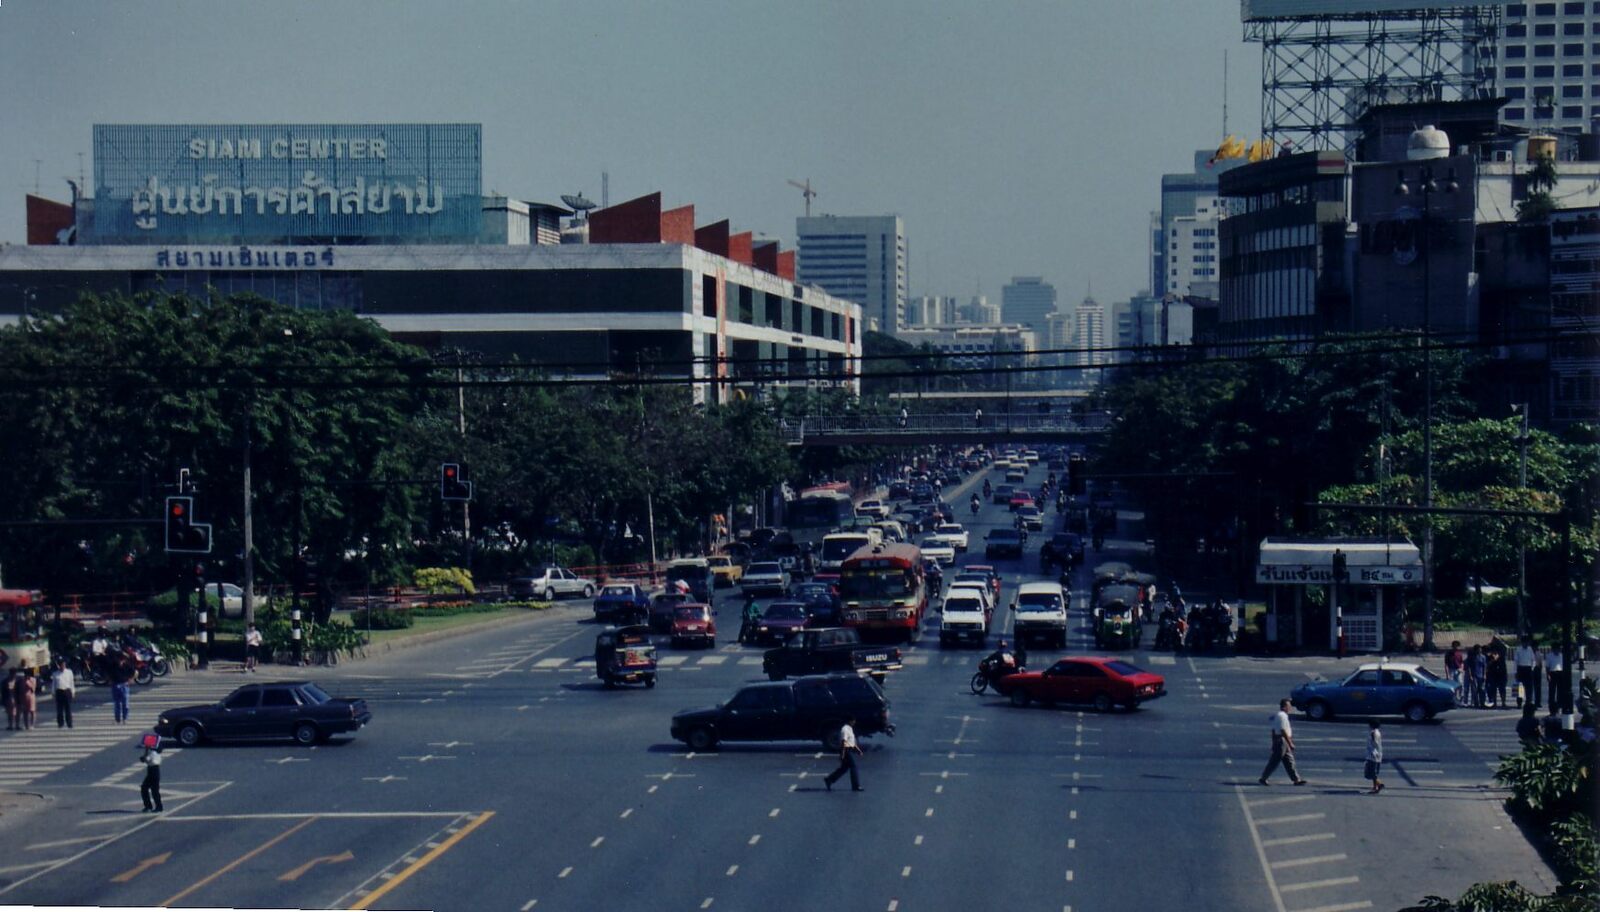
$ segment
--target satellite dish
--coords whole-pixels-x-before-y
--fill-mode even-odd
[[[573,195],[562,195],[560,198],[564,204],[575,211],[582,212],[597,208],[597,204],[580,194]]]

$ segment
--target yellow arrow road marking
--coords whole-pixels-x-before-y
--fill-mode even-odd
[[[336,864],[350,861],[354,859],[353,852],[348,849],[337,855],[329,855],[316,857],[297,867],[285,873],[278,878],[281,881],[294,881],[298,879],[318,864]]]
[[[113,883],[127,883],[145,871],[155,866],[161,865],[170,859],[172,853],[168,851],[146,859],[140,862],[134,867],[111,878]]]

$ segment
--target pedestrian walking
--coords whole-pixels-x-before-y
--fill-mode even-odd
[[[111,666],[111,690],[114,720],[118,724],[126,723],[129,713],[129,691],[134,672],[132,660],[124,654]]]
[[[15,667],[8,671],[6,678],[0,685],[0,702],[3,702],[7,720],[7,731],[16,730],[18,726],[18,704],[16,691],[18,678],[18,672]]]
[[[840,751],[840,766],[824,779],[825,787],[831,791],[832,785],[847,772],[850,776],[852,791],[858,792],[863,791],[859,781],[855,757],[861,753],[853,727],[854,719],[852,716],[839,729]]]
[[[1379,777],[1383,755],[1382,737],[1380,723],[1377,719],[1371,719],[1369,723],[1369,731],[1366,743],[1364,771],[1364,777],[1372,783],[1369,794],[1377,794],[1383,790],[1384,786]]]
[[[1258,781],[1262,786],[1270,785],[1269,779],[1281,763],[1295,786],[1307,785],[1307,780],[1299,776],[1296,767],[1292,727],[1288,713],[1292,702],[1287,699],[1281,699],[1278,710],[1271,718],[1271,756]]]
[[[1514,654],[1515,675],[1518,687],[1517,700],[1519,708],[1527,702],[1536,705],[1542,702],[1540,698],[1542,681],[1539,672],[1540,657],[1533,638],[1525,635],[1521,639],[1518,647]]]
[[[1506,644],[1497,637],[1491,642],[1487,655],[1486,690],[1487,702],[1501,709],[1508,708],[1507,693],[1508,676]]]
[[[247,626],[244,640],[245,644],[245,672],[256,672],[259,653],[263,640],[262,635],[253,623]]]
[[[75,684],[73,672],[67,666],[64,658],[57,657],[51,680],[58,728],[73,728],[72,706]]]
[[[974,425],[980,427],[983,425],[983,411],[980,407],[975,409],[974,418]]]
[[[32,730],[36,724],[38,683],[34,670],[30,668],[26,670],[21,678],[17,691],[17,700],[23,728],[27,730]]]
[[[1561,696],[1564,683],[1564,658],[1558,644],[1552,644],[1545,653],[1544,667],[1546,676],[1546,686],[1549,699],[1549,712],[1554,713],[1562,707]]]
[[[140,761],[146,765],[146,771],[140,789],[144,812],[151,813],[162,813],[163,807],[160,791],[162,758],[160,744],[144,746]]]
[[[1460,647],[1460,641],[1452,641],[1450,649],[1445,653],[1444,660],[1448,679],[1455,685],[1457,703],[1464,705],[1468,702],[1468,696],[1465,690],[1463,681],[1465,657]]]

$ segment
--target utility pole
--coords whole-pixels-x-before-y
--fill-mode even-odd
[[[466,569],[471,572],[473,551],[471,539],[470,500],[462,500],[463,522],[463,541],[465,552],[465,563]],[[466,436],[466,425],[464,403],[464,369],[458,364],[457,370],[458,392],[458,430],[465,448]]]
[[[243,491],[242,524],[243,534],[242,581],[242,607],[246,627],[254,623],[253,586],[253,569],[252,467],[252,453],[251,430],[252,410],[247,408],[244,415],[243,426],[242,465]]]
[[[1526,620],[1524,600],[1526,587],[1526,574],[1525,557],[1526,545],[1524,524],[1518,521],[1518,578],[1516,599],[1517,627],[1519,635],[1525,636],[1530,632]],[[1520,427],[1517,442],[1519,446],[1519,489],[1526,496],[1527,482],[1527,448],[1530,441],[1528,425],[1528,403],[1513,404],[1513,409],[1520,417]]]

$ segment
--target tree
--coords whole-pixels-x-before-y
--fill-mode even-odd
[[[1527,189],[1527,196],[1518,206],[1518,221],[1525,223],[1543,223],[1557,207],[1552,191],[1556,185],[1558,176],[1554,160],[1550,155],[1537,157],[1526,173]]]

